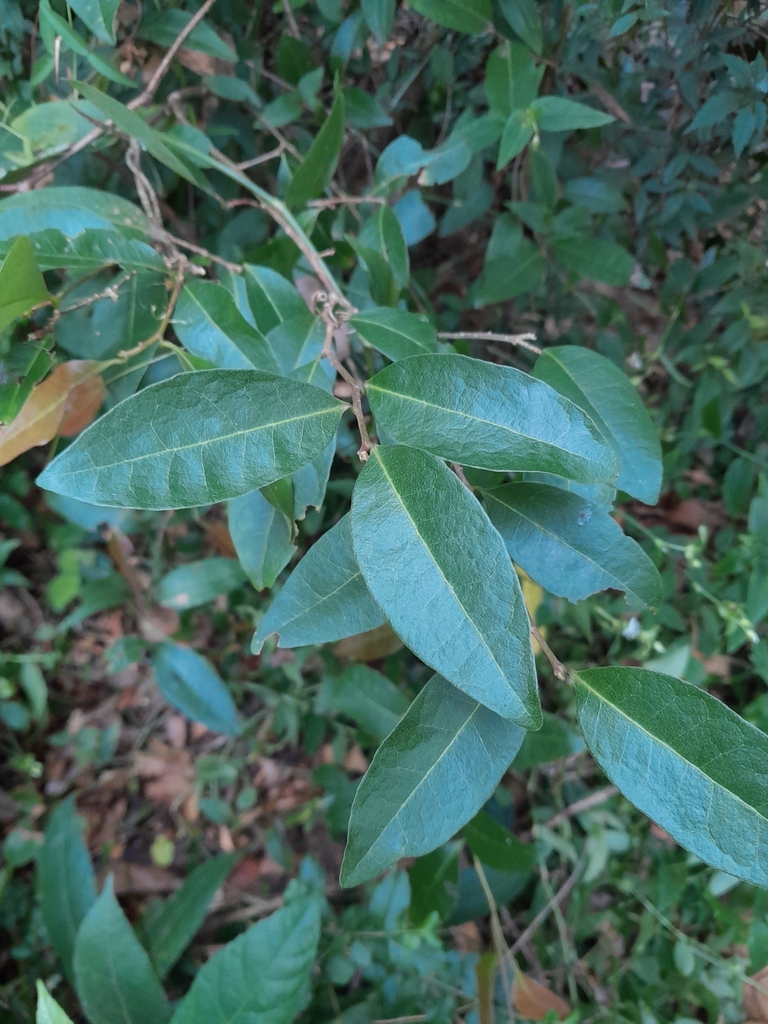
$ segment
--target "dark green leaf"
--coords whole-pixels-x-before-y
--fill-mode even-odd
[[[345,87],[343,90],[347,123],[354,127],[360,129],[370,129],[389,126],[393,123],[391,118],[377,99],[361,89],[356,87]]]
[[[329,115],[295,173],[286,193],[286,202],[291,206],[302,206],[306,201],[320,196],[332,178],[338,162],[344,139],[344,125],[345,119],[343,93],[338,90]]]
[[[51,8],[49,0],[40,0],[39,11],[40,34],[45,47],[50,54],[70,50],[86,59],[97,72],[116,84],[129,88],[133,87],[133,82],[96,53],[88,49],[85,42],[79,34],[75,32],[67,20],[55,13]]]
[[[519,111],[513,111],[509,116],[505,124],[500,143],[497,165],[497,170],[502,169],[516,156],[521,152],[530,141],[533,136],[533,128],[525,119],[525,115]]]
[[[344,517],[315,543],[296,568],[262,620],[253,640],[253,652],[258,653],[267,637],[274,633],[279,635],[279,647],[292,647],[331,642],[376,628],[384,623],[385,616],[368,591],[353,554],[349,515]]]
[[[317,387],[255,370],[210,370],[182,374],[144,389],[101,417],[49,465],[38,480],[41,487],[95,504],[134,508],[164,509],[191,507],[230,499],[289,475],[327,448],[334,435],[344,406]]]
[[[254,925],[215,954],[197,973],[191,988],[174,1015],[172,1024],[289,1024],[308,1002],[310,978],[320,933],[320,902],[314,898],[294,902]]]
[[[208,860],[198,865],[190,874],[181,887],[165,904],[159,914],[152,919],[148,937],[149,953],[158,976],[162,979],[174,965],[205,920],[209,904],[229,873],[235,861],[235,855],[225,854]]]
[[[389,36],[393,26],[395,14],[395,0],[361,0],[363,15],[368,26],[379,44],[384,43]]]
[[[74,797],[69,797],[54,810],[45,829],[45,840],[38,857],[38,883],[43,917],[49,938],[68,976],[72,978],[75,939],[80,925],[96,899],[95,878],[89,854],[82,837],[83,820],[77,815]]]
[[[90,1024],[166,1024],[170,1016],[170,1007],[147,956],[114,896],[111,877],[80,927],[75,948],[74,961],[77,994]]]
[[[227,513],[230,534],[241,565],[253,585],[259,590],[272,587],[279,574],[288,563],[296,550],[292,542],[293,530],[291,520],[266,500],[258,489],[229,502]]]
[[[382,740],[394,729],[409,706],[408,698],[388,678],[364,665],[349,665],[332,684],[331,706],[337,711],[351,718],[377,740]]]
[[[554,242],[554,250],[559,260],[580,277],[584,277],[616,286],[625,285],[630,279],[635,263],[633,256],[625,249],[616,243],[582,234],[559,239]]]
[[[428,352],[437,352],[439,348],[435,330],[425,317],[402,310],[383,307],[368,310],[355,314],[348,322],[362,340],[383,354],[393,362],[411,355]]]
[[[499,0],[499,8],[509,24],[526,45],[537,54],[542,54],[543,36],[541,19],[536,0]]]
[[[577,730],[573,728],[562,718],[544,711],[542,728],[536,732],[527,732],[522,745],[516,756],[512,766],[514,770],[521,771],[584,751],[584,744]]]
[[[420,856],[438,848],[474,816],[492,794],[515,755],[525,734],[523,729],[503,719],[450,685],[438,675],[428,682],[399,724],[378,750],[356,793],[351,816],[348,843],[341,871],[341,885],[354,886],[374,877],[403,856]]]
[[[281,322],[307,313],[307,307],[298,290],[285,277],[269,267],[245,264],[243,275],[249,303],[258,329],[265,335]]]
[[[0,332],[20,317],[28,314],[36,307],[48,302],[50,297],[41,272],[36,262],[34,250],[29,238],[20,235],[10,248],[0,268]]]
[[[530,105],[540,130],[549,131],[561,131],[583,129],[603,126],[615,120],[613,116],[567,98],[554,96],[541,96]]]
[[[397,218],[388,205],[382,205],[378,218],[381,243],[381,251],[389,267],[398,289],[401,290],[407,287],[410,274],[410,266],[408,249]]]
[[[221,285],[213,282],[191,281],[183,288],[174,313],[174,329],[179,339],[188,351],[222,369],[234,369],[253,368],[279,374],[281,370],[272,350],[263,335],[248,323],[239,311],[231,294]]]
[[[366,392],[377,423],[395,440],[422,448],[445,459],[488,470],[549,472],[584,483],[612,480],[617,475],[618,463],[608,443],[576,406],[520,370],[458,355],[422,355],[404,359],[385,368],[367,382]]]
[[[490,0],[412,0],[411,6],[419,13],[448,28],[467,34],[478,34],[487,30],[491,21],[491,9]]]
[[[604,772],[633,804],[664,828],[680,845],[716,868],[759,886],[768,887],[768,803],[765,766],[768,759],[768,737],[712,696],[692,684],[673,677],[641,669],[612,667],[578,672],[574,675],[580,723],[588,748]]]
[[[410,919],[417,928],[423,925],[432,913],[436,913],[442,922],[447,919],[455,903],[458,890],[460,843],[449,843],[422,857],[416,859],[409,871],[409,879],[412,893],[409,914]]]
[[[242,725],[228,688],[209,661],[191,649],[168,641],[160,646],[153,659],[156,682],[165,699],[189,718],[203,724],[214,731],[233,736],[240,732]]]
[[[245,581],[245,573],[236,559],[220,557],[211,557],[178,566],[169,572],[159,581],[156,592],[156,597],[159,603],[165,606],[181,610],[200,606],[242,585]]]
[[[528,728],[539,728],[541,720],[527,615],[517,577],[500,538],[477,501],[443,462],[426,452],[401,446],[376,446],[354,486],[351,519],[355,555],[370,592],[386,614],[395,632],[418,657],[478,701],[503,716]]]
[[[708,128],[718,124],[739,108],[740,102],[736,93],[724,89],[715,93],[707,99],[698,111],[691,122],[685,130],[686,134],[695,130]]]
[[[489,516],[501,535],[513,560],[547,591],[575,602],[607,588],[625,591],[628,602],[633,609],[646,605],[657,608],[662,598],[661,579],[651,560],[636,542],[625,536],[616,521],[598,506],[574,493],[544,484],[515,482],[485,493]]]
[[[519,840],[506,828],[497,822],[486,812],[481,811],[464,826],[463,835],[473,855],[479,859],[483,864],[500,871],[530,872],[536,864],[536,852],[534,847]]]
[[[527,110],[536,98],[544,71],[543,65],[537,67],[529,50],[517,43],[505,43],[490,54],[486,67],[486,93],[491,111],[505,121],[515,111],[521,112]]]
[[[657,433],[635,389],[622,371],[608,359],[587,349],[568,346],[548,348],[537,361],[533,372],[536,377],[545,381],[584,410],[615,450],[622,470],[614,485],[649,505],[658,501],[662,475],[661,450]]]
[[[90,30],[102,41],[108,44],[115,45],[115,38],[114,25],[120,0],[67,0],[68,4],[72,9],[83,21]]]
[[[142,17],[137,38],[148,40],[164,47],[171,47],[177,38],[183,31],[193,16],[192,12],[175,9],[167,9],[156,12],[151,10]],[[231,63],[237,62],[237,53],[222,40],[208,22],[202,20],[185,39],[185,47]]]
[[[325,328],[323,322],[305,308],[301,314],[285,320],[271,329],[268,334],[266,340],[274,359],[278,366],[278,372],[288,375],[300,367],[315,360],[321,353],[325,338]]]

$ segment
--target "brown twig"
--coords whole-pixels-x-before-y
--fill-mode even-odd
[[[568,679],[568,671],[565,665],[561,663],[549,646],[538,628],[529,612],[528,614],[531,633],[537,642],[550,663],[556,678],[560,680],[564,680]]]
[[[313,305],[319,309],[319,314],[326,326],[325,339],[321,357],[327,358],[333,368],[349,386],[351,391],[352,407],[359,429],[361,444],[357,454],[362,463],[368,460],[373,444],[369,435],[362,407],[363,385],[343,364],[335,352],[333,340],[334,332],[346,319],[346,309],[340,312],[334,309],[336,295],[329,296],[326,292],[317,292],[313,297]]]
[[[594,792],[570,805],[557,813],[543,823],[543,827],[550,829],[570,818],[603,803],[620,793],[619,789],[615,786],[609,785]]]
[[[342,195],[336,197],[312,200],[307,203],[307,207],[322,208],[331,208],[342,205],[358,205],[369,204],[385,205],[387,200],[381,197],[369,196],[352,196]]]
[[[166,231],[164,233],[171,242],[177,247],[186,249],[206,258],[232,272],[240,274],[243,272],[243,265],[232,263],[195,244],[173,235]]]
[[[536,333],[528,332],[520,334],[503,334],[492,332],[438,332],[437,337],[444,340],[474,340],[505,343],[522,347],[538,355],[542,354],[542,349],[530,343],[536,340]]]
[[[579,861],[571,874],[566,880],[561,887],[536,916],[509,949],[509,956],[511,957],[524,946],[535,933],[546,918],[551,914],[555,907],[560,905],[566,898],[575,885],[582,870],[583,858]]]

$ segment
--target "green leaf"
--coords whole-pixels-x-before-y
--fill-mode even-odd
[[[458,891],[460,843],[448,843],[430,853],[416,859],[409,871],[409,879],[412,893],[409,914],[410,919],[417,928],[423,925],[432,913],[437,913],[441,921],[446,921],[455,903]]]
[[[237,1021],[249,1024],[288,1024],[308,1003],[310,979],[320,933],[320,902],[316,899],[303,899],[294,902],[254,925],[215,954],[197,973],[191,988],[174,1015],[172,1024],[233,1024]]]
[[[205,281],[191,281],[182,289],[174,314],[174,329],[179,339],[189,352],[223,369],[253,368],[279,374],[281,371],[272,349],[260,331],[250,325],[239,311],[231,294],[220,284]]]
[[[95,504],[129,508],[166,509],[191,507],[232,499],[288,475],[310,461],[330,444],[345,406],[315,386],[253,370],[210,370],[182,374],[146,388],[115,407],[93,424],[48,466],[37,482],[46,489]]]
[[[166,1024],[170,1016],[170,1008],[149,959],[115,898],[110,876],[103,891],[83,921],[77,936],[74,961],[77,994],[90,1024]]]
[[[464,826],[463,833],[465,840],[471,851],[483,864],[500,871],[513,871],[530,872],[534,868],[537,859],[535,848],[519,840],[506,828],[493,819],[488,813],[481,811]]]
[[[286,201],[289,206],[301,206],[309,200],[320,196],[329,183],[336,169],[344,140],[344,125],[345,119],[343,93],[339,90],[336,94],[330,113],[296,171],[286,193]]]
[[[319,318],[314,316],[305,308],[301,314],[285,320],[271,329],[268,334],[266,340],[278,368],[278,372],[288,375],[300,367],[315,360],[321,353],[325,338],[325,326]]]
[[[292,542],[293,534],[292,524],[288,517],[266,500],[258,489],[229,502],[227,512],[229,530],[241,566],[256,589],[271,588],[280,573],[289,562],[296,550]]]
[[[443,462],[424,451],[402,446],[376,446],[354,486],[351,520],[355,556],[370,591],[387,616],[394,631],[419,658],[465,692],[504,717],[528,728],[539,728],[541,720],[527,615],[518,580],[501,540],[478,502]]]
[[[385,676],[362,664],[353,664],[344,670],[339,677],[332,681],[331,706],[357,723],[375,739],[382,740],[394,729],[409,706],[409,701],[398,687]]]
[[[81,82],[72,82],[73,87],[100,110],[117,128],[138,142],[154,157],[181,177],[208,192],[209,188],[207,181],[198,169],[179,157],[168,145],[164,139],[163,134],[150,127],[140,115],[123,104],[92,86]]]
[[[347,123],[353,127],[365,130],[382,127],[389,127],[394,123],[380,102],[373,96],[358,87],[343,87]]]
[[[554,240],[554,250],[559,260],[578,276],[616,286],[627,284],[631,276],[635,263],[634,257],[625,249],[616,243],[582,234]]]
[[[445,27],[467,34],[478,34],[484,32],[490,27],[491,17],[491,0],[412,0],[411,5],[417,12]]]
[[[209,904],[229,873],[236,859],[235,855],[225,854],[210,859],[198,865],[190,874],[181,887],[165,904],[160,912],[152,918],[148,936],[149,953],[159,978],[163,979],[179,958],[205,920]]]
[[[361,0],[361,6],[366,23],[380,45],[388,39],[393,27],[395,14],[395,0]]]
[[[574,675],[579,721],[587,746],[601,768],[627,799],[666,830],[682,846],[713,867],[756,885],[768,887],[768,801],[765,783],[765,765],[768,758],[768,736],[698,687],[673,677],[638,668],[611,668],[586,670]]]
[[[575,602],[601,590],[610,589],[625,591],[628,604],[634,609],[644,606],[658,607],[662,598],[661,579],[654,564],[637,543],[625,535],[613,518],[597,505],[571,492],[546,484],[515,482],[484,493],[490,519],[501,535],[513,560],[533,579],[551,593]]]
[[[137,38],[148,40],[164,47],[170,47],[186,27],[193,16],[192,12],[175,9],[167,9],[156,12],[150,11],[142,17]],[[185,48],[195,50],[229,63],[236,63],[238,54],[220,38],[212,26],[205,20],[198,24],[186,38],[184,44]]]
[[[127,270],[165,272],[166,268],[161,256],[145,242],[127,238],[116,230],[96,229],[87,229],[73,238],[56,229],[51,228],[28,235],[39,270],[65,269],[75,274],[117,264]],[[11,246],[4,241],[0,243],[0,255],[7,256]]]
[[[618,471],[617,460],[606,441],[576,406],[530,376],[516,369],[458,355],[421,355],[402,360],[385,368],[367,382],[366,392],[377,423],[394,440],[423,448],[444,459],[487,470],[548,472],[584,483],[612,480]]]
[[[723,121],[741,105],[737,94],[728,90],[723,90],[716,93],[708,98],[697,112],[692,121],[685,130],[684,135],[695,130],[709,128]]]
[[[159,581],[156,592],[156,597],[159,603],[167,607],[183,610],[200,606],[241,586],[245,580],[245,573],[236,559],[220,557],[210,557],[201,560],[181,565],[170,571]]]
[[[29,238],[20,235],[10,247],[0,269],[0,332],[15,320],[29,313],[36,307],[51,300],[41,272],[36,262],[34,250]]]
[[[168,641],[159,647],[153,659],[153,666],[158,687],[166,700],[190,719],[200,722],[211,730],[232,736],[240,734],[242,724],[228,688],[209,661],[198,654],[190,648]]]
[[[541,19],[536,0],[499,0],[499,8],[509,24],[526,45],[537,54],[541,54],[543,45],[543,32]]]
[[[567,98],[554,96],[542,96],[535,100],[530,107],[540,130],[549,131],[562,131],[593,128],[605,125],[616,120],[613,116]]]
[[[355,795],[350,822],[348,842],[341,871],[341,884],[348,888],[375,877],[401,857],[425,855],[443,844],[471,818],[490,797],[523,741],[524,730],[477,703],[439,676],[434,676],[419,694],[400,723],[379,748]]]
[[[522,112],[528,109],[536,98],[545,67],[536,65],[529,50],[520,44],[507,42],[492,52],[487,61],[485,89],[491,112],[506,121],[514,111]]]
[[[39,8],[41,37],[47,51],[53,55],[59,50],[70,50],[86,59],[97,72],[113,82],[124,87],[133,88],[134,83],[97,54],[89,50],[81,36],[71,28],[70,24],[51,9],[49,0],[40,0]]]
[[[527,146],[533,136],[533,128],[525,119],[524,113],[514,110],[509,116],[505,124],[500,143],[497,165],[497,170],[501,170],[505,166]]]
[[[138,207],[115,194],[77,186],[53,186],[15,194],[0,201],[0,239],[4,240],[19,235],[26,235],[50,229],[59,230],[68,238],[76,237],[88,229],[102,229],[150,237],[153,229],[150,221]]]
[[[68,977],[72,978],[72,965],[76,936],[81,923],[96,900],[95,878],[89,854],[82,837],[83,820],[77,815],[74,797],[70,796],[53,811],[46,827],[44,843],[38,857],[38,883],[42,913],[48,935]]]
[[[527,732],[521,747],[516,756],[512,766],[515,771],[521,771],[584,751],[584,744],[577,730],[561,718],[548,712],[543,712],[543,727],[537,732]]]
[[[263,618],[253,639],[252,652],[259,653],[265,640],[273,633],[279,634],[278,645],[286,648],[331,642],[376,628],[385,622],[385,617],[368,590],[353,554],[350,518],[346,515],[314,544],[295,569]]]
[[[36,985],[38,999],[35,1024],[73,1024],[70,1018],[50,994],[42,981],[38,979]]]
[[[408,249],[397,218],[389,206],[383,205],[380,209],[378,220],[381,243],[381,251],[389,267],[398,289],[401,290],[407,287],[410,275],[410,266]]]
[[[440,351],[434,327],[423,316],[397,309],[382,307],[367,310],[354,315],[348,322],[362,340],[393,361],[421,353]]]
[[[635,389],[624,373],[608,359],[590,350],[573,346],[560,346],[547,349],[537,361],[533,372],[536,377],[545,381],[584,410],[616,452],[622,469],[614,486],[647,504],[653,504],[658,500],[662,477],[661,450],[657,433]]]
[[[386,260],[377,250],[361,245],[358,241],[355,245],[355,249],[367,273],[369,289],[373,302],[380,306],[396,306],[399,293],[394,277]]]
[[[113,46],[116,41],[114,28],[117,12],[120,0],[67,0],[68,4],[94,34],[102,41]]]
[[[245,264],[243,276],[250,306],[258,329],[265,335],[283,321],[307,314],[307,306],[295,286],[278,272],[268,267]]]

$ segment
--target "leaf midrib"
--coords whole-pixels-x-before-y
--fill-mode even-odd
[[[614,710],[618,715],[656,743],[670,752],[680,761],[692,767],[697,773],[710,782],[713,786],[731,795],[734,800],[768,824],[768,815],[763,813],[727,786],[715,780],[696,764],[684,757],[666,741],[652,733],[620,707],[609,700],[593,687],[588,684],[579,673],[573,673],[573,677],[586,689],[597,697],[602,704]]]
[[[463,613],[467,622],[469,623],[497,669],[501,677],[507,684],[508,689],[524,712],[528,713],[523,702],[509,682],[506,675],[476,624],[470,615],[450,582],[445,575],[441,566],[436,559],[405,504],[376,449],[374,449],[374,454],[399,504],[409,521],[417,537],[428,554],[435,567]]]
[[[206,439],[182,446],[162,449],[139,456],[124,459],[120,461],[101,465],[95,467],[98,472],[119,466],[137,463],[143,460],[181,452],[187,452],[197,448],[203,447],[249,434],[254,434],[259,431],[274,428],[313,417],[323,416],[329,413],[338,414],[338,406],[320,410],[238,431],[229,434]],[[73,477],[79,474],[93,472],[93,466],[87,468],[67,471],[67,476]]]
[[[523,438],[563,453],[581,461],[587,467],[594,464],[604,465],[604,463],[598,463],[596,459],[592,459],[550,441],[547,441],[519,430],[515,430],[503,424],[455,409],[444,407],[429,401],[374,385],[369,382],[366,386],[366,392],[374,391],[427,407],[486,426],[491,426],[506,432],[517,438]]]

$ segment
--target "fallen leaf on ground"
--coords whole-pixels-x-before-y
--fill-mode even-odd
[[[515,1008],[521,1016],[533,1020],[542,1020],[548,1011],[553,1010],[558,1014],[558,1018],[562,1020],[570,1014],[570,1005],[545,986],[518,971],[515,978],[513,997]]]
[[[150,752],[136,754],[134,764],[137,774],[146,781],[144,790],[148,799],[169,807],[178,803],[188,796],[194,785],[194,770],[188,750],[174,749],[154,739],[150,743]]]
[[[751,985],[744,983],[743,992],[744,1008],[750,1019],[755,1024],[765,1024],[768,1020],[768,966],[752,976],[752,980],[766,990],[765,994]]]

